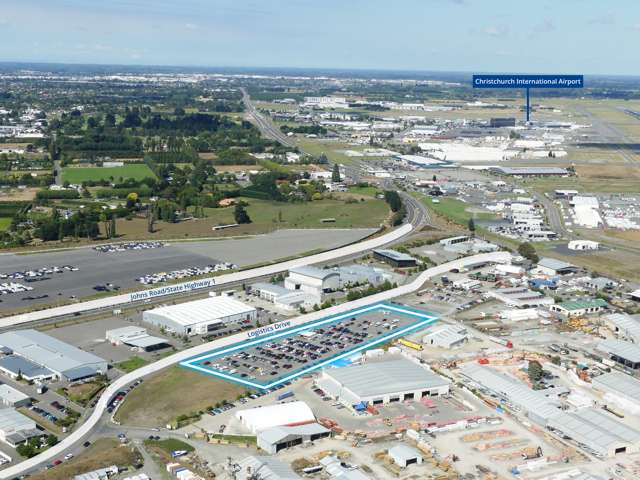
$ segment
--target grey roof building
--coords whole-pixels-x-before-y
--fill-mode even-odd
[[[54,338],[41,332],[31,329],[6,332],[0,335],[0,345],[9,348],[18,356],[54,372],[57,377],[71,381],[89,377],[101,373],[106,373],[108,365],[105,360]]]
[[[0,408],[0,440],[14,447],[23,442],[35,437],[41,436],[42,432],[37,429],[34,421],[12,408]]]
[[[400,444],[389,448],[388,453],[392,460],[400,467],[405,468],[412,464],[420,464],[423,462],[423,458],[418,450],[412,447],[406,445]]]
[[[312,442],[316,440],[330,436],[331,431],[319,424],[315,423],[292,426],[279,426],[266,429],[257,433],[257,443],[258,447],[270,454],[275,454],[281,450],[302,444]]]
[[[634,411],[640,409],[640,381],[633,377],[621,372],[614,371],[595,377],[592,381],[593,388],[607,394],[609,394],[616,399],[616,403],[624,405],[629,405]]]
[[[374,258],[389,264],[397,268],[411,267],[417,265],[417,260],[413,257],[407,254],[402,253],[395,250],[385,249],[374,249],[373,254]]]
[[[299,480],[302,478],[294,472],[288,465],[274,458],[266,456],[249,456],[240,461],[238,465],[240,468],[235,477],[238,480],[248,480],[252,478],[259,478],[262,480]]]
[[[578,267],[569,263],[549,257],[545,257],[540,259],[537,265],[537,270],[550,275],[562,275],[567,274],[574,273],[578,271]]]
[[[611,359],[618,363],[634,370],[640,368],[640,346],[626,341],[610,339],[606,339],[598,343],[597,350],[601,352]]]
[[[637,317],[619,313],[612,313],[614,314],[605,315],[603,318],[606,324],[616,333],[620,336],[624,337],[636,344],[640,343],[640,319]]]
[[[9,355],[4,357],[0,357],[0,370],[11,377],[14,378],[21,376],[26,380],[31,381],[53,379],[56,375],[54,372],[27,359],[13,355]]]
[[[4,407],[10,407],[17,408],[31,404],[31,398],[27,395],[20,391],[14,388],[9,385],[4,384],[0,384],[0,401]]]
[[[418,399],[427,396],[436,396],[448,393],[450,384],[449,380],[445,379],[414,362],[403,358],[390,360],[374,361],[363,364],[339,368],[325,369],[317,382],[325,392],[348,405],[354,405],[363,403],[369,403],[376,405],[399,401]]]

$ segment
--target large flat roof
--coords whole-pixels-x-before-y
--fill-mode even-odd
[[[36,429],[36,423],[26,416],[12,408],[0,408],[0,431],[2,431],[6,434],[11,433]]]
[[[629,342],[611,339],[607,339],[598,343],[597,348],[601,351],[624,359],[634,363],[640,363],[640,346]]]
[[[415,261],[416,259],[409,255],[395,250],[387,249],[374,249],[373,252],[392,259],[398,261]]]
[[[41,332],[31,329],[6,332],[0,335],[0,345],[10,348],[14,353],[35,363],[57,372],[62,373],[86,366],[96,366],[107,362],[103,359]]]
[[[18,390],[14,388],[9,385],[4,384],[0,384],[0,397],[10,403],[13,403],[25,400],[29,398],[29,396]]]
[[[594,388],[599,388],[604,389],[621,396],[635,399],[638,402],[640,402],[640,381],[622,372],[613,371],[594,378],[592,382]]]
[[[48,369],[26,359],[13,355],[8,355],[0,358],[0,368],[10,372],[16,376],[20,372],[25,378],[46,377],[53,376],[55,373]]]
[[[199,300],[168,306],[158,308],[147,311],[149,313],[165,317],[180,325],[185,326],[231,316],[253,313],[256,309],[237,300],[227,296],[216,296]]]
[[[370,362],[365,364],[326,370],[324,373],[361,398],[399,392],[421,390],[451,384],[448,380],[407,359],[399,359],[376,362]]]

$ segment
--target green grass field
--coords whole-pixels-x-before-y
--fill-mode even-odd
[[[200,374],[174,365],[151,376],[129,394],[116,413],[117,420],[125,424],[152,427],[163,426],[175,420],[179,415],[187,415],[205,410],[223,400],[232,401],[236,399],[238,395],[246,393],[246,388],[211,377],[205,377]]]
[[[349,193],[374,197],[378,194],[384,192],[377,188],[372,186],[366,187],[351,186],[349,189]]]
[[[13,218],[7,217],[0,217],[0,231],[2,231],[6,230],[10,226],[12,219]]]
[[[414,196],[425,204],[431,210],[453,222],[465,227],[467,226],[469,219],[473,217],[475,220],[496,218],[493,214],[486,212],[474,213],[466,210],[475,208],[469,204],[454,198],[439,198],[437,203],[433,203],[433,199],[416,193]]]
[[[63,181],[75,184],[80,184],[84,181],[89,181],[112,180],[116,182],[130,178],[137,180],[141,180],[145,178],[155,178],[155,176],[146,164],[130,164],[119,167],[66,167],[63,169],[62,176]]]
[[[383,200],[370,198],[352,203],[348,203],[339,198],[302,203],[296,203],[274,202],[247,198],[243,199],[248,203],[247,211],[254,225],[272,228],[319,228],[323,227],[352,228],[378,227],[387,217],[389,212],[387,204]],[[233,215],[234,207],[204,209],[208,219],[213,220],[213,224],[229,224],[235,222]],[[321,219],[334,218],[335,222],[322,224]]]
[[[146,440],[145,445],[158,447],[170,455],[174,451],[183,450],[189,452],[191,452],[195,450],[193,446],[181,440],[172,438],[166,438],[168,439],[154,440]]]
[[[115,367],[121,370],[126,373],[133,371],[147,364],[148,361],[138,356],[134,356],[126,360],[115,364]]]

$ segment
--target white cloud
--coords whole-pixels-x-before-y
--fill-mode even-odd
[[[483,33],[490,36],[497,37],[502,37],[508,35],[509,31],[508,27],[504,25],[493,25],[486,27],[483,29]]]
[[[198,25],[197,25],[193,23],[186,23],[185,26],[186,29],[191,30],[197,30],[199,28]]]

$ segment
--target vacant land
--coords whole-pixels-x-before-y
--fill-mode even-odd
[[[145,445],[151,447],[156,447],[161,449],[170,455],[173,451],[182,450],[189,452],[191,452],[195,450],[193,446],[179,439],[167,438],[168,439],[156,440],[149,440],[145,441]]]
[[[363,195],[355,200],[353,194],[335,195],[330,199],[301,203],[276,202],[244,198],[248,205],[246,209],[253,223],[216,231],[212,231],[212,227],[219,225],[226,225],[235,223],[233,206],[225,208],[205,208],[206,217],[177,223],[156,222],[154,233],[148,233],[146,219],[136,218],[130,220],[118,219],[116,230],[120,240],[159,238],[184,238],[236,236],[260,234],[280,229],[303,228],[376,228],[384,223],[389,214],[388,205],[382,200]],[[320,220],[334,218],[335,222],[325,223]]]
[[[85,405],[95,397],[106,385],[106,383],[101,381],[92,381],[90,382],[82,383],[62,388],[59,391],[60,394],[68,398],[72,401],[80,405]]]
[[[8,217],[0,217],[0,231],[6,230],[10,225],[12,220],[12,218]]]
[[[115,367],[121,370],[126,373],[133,371],[147,364],[147,360],[137,356],[135,356],[123,361],[115,364]]]
[[[430,209],[438,214],[452,222],[460,225],[466,227],[470,219],[473,218],[477,220],[482,219],[491,219],[496,217],[493,214],[486,212],[473,213],[477,208],[462,201],[454,198],[444,198],[436,199],[437,203],[432,202],[434,199],[422,196],[417,197]]]
[[[67,167],[63,169],[62,177],[63,181],[75,184],[80,184],[85,181],[99,181],[104,180],[118,182],[127,179],[141,180],[145,178],[155,178],[155,176],[148,166],[143,164],[130,164],[119,167]]]
[[[39,188],[14,188],[16,189],[4,190],[0,191],[0,201],[29,201],[34,199]]]
[[[182,415],[189,415],[203,411],[219,402],[226,400],[232,401],[239,395],[245,392],[245,388],[213,378],[204,376],[189,370],[174,366],[160,372],[147,379],[127,396],[125,401],[118,411],[116,416],[118,421],[125,425],[148,426],[153,427],[164,426]]]
[[[33,480],[66,480],[71,479],[80,474],[114,465],[121,467],[128,467],[142,463],[139,452],[134,447],[121,445],[119,442],[113,439],[99,439],[76,458],[64,463],[44,472],[37,473],[29,477]]]
[[[640,168],[621,165],[579,165],[575,167],[579,179],[601,179],[605,180],[616,179],[633,179],[640,180]]]

